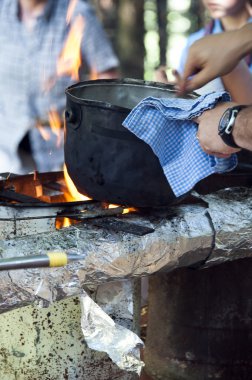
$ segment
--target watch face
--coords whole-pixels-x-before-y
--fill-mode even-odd
[[[225,114],[223,118],[223,123],[226,127],[226,125],[229,121],[230,117],[230,112],[228,111],[229,112],[225,112]]]
[[[219,126],[219,134],[224,133],[225,131],[225,129],[230,119],[230,109],[227,109],[224,113],[220,121]]]
[[[235,142],[233,138],[232,133],[236,117],[240,110],[246,106],[241,105],[229,108],[224,112],[220,120],[218,128],[218,133],[221,137],[224,143],[229,146],[235,148],[239,148],[239,147]]]

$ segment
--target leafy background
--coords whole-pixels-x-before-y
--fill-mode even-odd
[[[122,76],[149,80],[153,80],[155,68],[161,65],[167,65],[167,73],[170,77],[171,68],[177,68],[180,52],[187,36],[191,33],[202,27],[207,20],[207,16],[204,10],[200,0],[91,0],[96,9],[98,16],[101,20],[107,32],[120,59]]]

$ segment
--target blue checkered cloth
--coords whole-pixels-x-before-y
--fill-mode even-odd
[[[227,158],[217,158],[204,152],[200,146],[196,137],[197,129],[197,124],[191,120],[207,109],[211,109],[219,102],[231,101],[229,95],[225,92],[214,92],[199,97],[195,99],[164,98],[160,99],[152,97],[145,98],[133,109],[124,121],[123,125],[150,146],[159,159],[165,175],[174,193],[178,197],[193,189],[196,183],[214,173],[221,173],[233,170],[237,164],[237,157],[235,154]]]

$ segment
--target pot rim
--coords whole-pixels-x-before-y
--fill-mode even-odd
[[[110,108],[122,112],[126,111],[131,110],[131,108],[115,105],[105,101],[94,100],[78,97],[71,92],[77,88],[100,85],[106,85],[110,84],[116,86],[123,85],[127,86],[129,85],[133,86],[152,87],[156,89],[159,88],[170,92],[175,93],[174,85],[169,83],[169,84],[158,82],[143,80],[139,79],[125,78],[120,79],[99,79],[95,80],[81,81],[70,86],[66,88],[65,93],[73,101],[79,104],[83,105],[87,105],[92,107]],[[196,98],[199,94],[193,93]]]

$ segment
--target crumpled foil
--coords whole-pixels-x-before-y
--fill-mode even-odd
[[[252,256],[251,248],[252,244],[252,190],[245,188],[227,188],[227,189],[201,197],[208,205],[208,211],[214,231],[214,246],[211,253],[203,266],[208,267],[220,264],[228,261]]]
[[[48,251],[59,250],[81,254],[83,258],[79,261],[60,268],[46,268],[6,271],[0,272],[0,313],[36,302],[43,306],[49,306],[52,302],[72,296],[82,294],[84,288],[121,280],[127,280],[150,275],[159,271],[168,272],[180,267],[191,266],[202,268],[241,258],[252,257],[252,189],[244,188],[222,190],[213,194],[198,197],[198,201],[188,204],[182,204],[166,209],[138,214],[130,214],[113,219],[151,228],[155,231],[142,236],[137,236],[125,231],[113,231],[95,226],[87,220],[79,225],[51,232],[0,240],[0,257],[4,258],[44,253]],[[96,305],[85,296],[83,300],[83,310],[82,327],[90,348],[106,351],[119,367],[139,373],[142,365],[137,353],[141,341],[132,332],[117,324]],[[114,291],[107,290],[106,294],[101,295],[100,300],[103,307],[107,302],[106,297]],[[116,309],[113,301],[108,308],[113,314]],[[126,317],[130,311],[127,306],[124,310]],[[116,297],[120,297],[120,290]]]
[[[138,236],[125,232],[96,227],[87,221],[78,225],[48,233],[44,233],[0,241],[0,256],[4,258],[10,257],[44,253],[50,250],[60,250],[84,255],[84,259],[61,268],[48,268],[17,270],[0,272],[0,313],[36,302],[40,302],[45,306],[53,302],[70,296],[79,295],[84,287],[95,284],[103,284],[117,280],[130,279],[137,277],[147,276],[159,271],[170,271],[180,267],[191,266],[207,266],[214,265],[230,260],[252,256],[251,244],[252,228],[252,189],[240,188],[222,190],[213,194],[199,197],[199,203],[183,204],[163,210],[140,214],[129,214],[117,219],[153,228],[154,232],[142,236]]]
[[[143,345],[142,341],[135,333],[116,323],[88,296],[85,291],[80,297],[80,301],[82,314],[81,319],[81,325],[85,340],[89,348],[99,351],[105,352],[109,355],[113,362],[117,364],[119,368],[123,370],[135,372],[139,375],[144,364],[140,359],[140,349]]]

